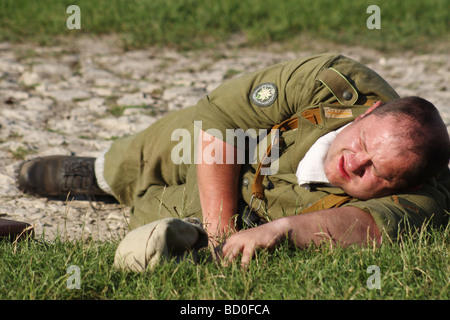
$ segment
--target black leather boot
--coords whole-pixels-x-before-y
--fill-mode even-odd
[[[18,188],[24,193],[51,197],[66,196],[70,193],[70,195],[99,196],[108,196],[112,197],[99,188],[96,179],[94,169],[95,158],[87,157],[63,156],[48,156],[27,161],[21,164],[18,174]]]

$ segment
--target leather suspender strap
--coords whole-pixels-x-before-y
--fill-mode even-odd
[[[316,211],[338,207],[353,199],[352,197],[348,196],[330,194],[324,197],[325,198],[320,199],[311,205],[301,211],[300,213],[306,213]]]
[[[250,205],[251,209],[252,200],[255,198],[262,200],[264,197],[263,185],[262,182],[264,178],[264,175],[261,175],[261,169],[264,167],[269,167],[271,163],[266,163],[266,159],[270,156],[273,145],[279,145],[282,139],[278,133],[273,139],[272,143],[269,145],[265,154],[258,165],[253,182],[252,187],[252,199]],[[272,127],[272,132],[275,130],[283,131],[292,130],[298,128],[298,117],[294,117],[286,120],[279,124]]]

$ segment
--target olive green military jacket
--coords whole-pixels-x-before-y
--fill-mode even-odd
[[[277,172],[263,178],[264,198],[263,203],[251,206],[269,220],[288,215],[295,215],[313,203],[329,194],[344,194],[341,189],[317,185],[308,190],[298,185],[295,173],[299,162],[315,141],[320,137],[352,121],[367,110],[368,106],[374,101],[386,101],[398,98],[397,94],[388,83],[372,70],[357,62],[339,55],[324,54],[278,64],[224,83],[199,102],[195,108],[197,124],[201,121],[201,129],[224,139],[228,130],[241,129],[245,132],[250,129],[263,129],[268,130],[287,119],[294,117],[298,119],[298,128],[281,133],[283,141],[277,161]],[[439,180],[432,178],[429,184],[413,192],[365,201],[352,200],[344,206],[354,206],[369,212],[373,217],[379,228],[395,239],[406,224],[419,227],[426,221],[431,220],[430,225],[440,225],[447,221],[447,212],[450,208],[449,175],[448,169]],[[254,178],[257,162],[243,166],[240,192],[241,196],[248,205],[252,200],[251,184]]]
[[[295,173],[299,162],[318,138],[352,121],[366,110],[368,105],[377,100],[386,101],[398,98],[397,94],[382,78],[369,68],[357,62],[339,55],[323,54],[281,63],[224,83],[192,107],[173,112],[151,125],[145,130],[132,136],[116,140],[104,157],[104,178],[118,200],[131,207],[130,225],[132,229],[164,217],[183,216],[202,216],[196,177],[196,167],[193,154],[196,131],[202,129],[224,140],[228,130],[265,130],[269,131],[273,126],[293,117],[298,121],[297,129],[283,132],[278,159],[274,159],[278,169],[272,174],[264,176],[263,184],[264,202],[251,207],[268,220],[299,213],[310,205],[330,194],[343,194],[342,190],[315,184],[310,191],[298,185]],[[450,174],[447,169],[439,179],[430,178],[430,183],[413,192],[365,201],[353,200],[343,205],[361,208],[372,215],[380,229],[395,238],[403,228],[407,220],[410,225],[419,227],[430,218],[432,227],[446,222],[450,205]],[[251,187],[259,161],[248,160],[242,168],[240,194],[242,199],[249,205],[252,198]],[[173,154],[190,155],[186,160],[176,164]],[[181,145],[187,146],[188,151],[179,149]],[[252,151],[250,146],[246,146],[246,153]],[[259,142],[262,146],[267,139]]]

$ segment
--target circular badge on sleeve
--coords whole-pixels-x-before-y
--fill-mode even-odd
[[[250,96],[250,99],[252,103],[260,107],[267,107],[273,104],[277,98],[278,92],[277,86],[273,83],[269,82],[265,83],[263,83],[257,86],[252,92]]]

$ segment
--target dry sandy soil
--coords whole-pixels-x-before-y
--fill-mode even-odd
[[[195,104],[198,100],[225,80],[282,61],[311,54],[334,51],[363,62],[380,74],[396,89],[401,96],[419,95],[433,102],[441,112],[446,124],[450,129],[450,90],[448,83],[450,72],[450,62],[446,54],[417,54],[410,52],[387,54],[358,47],[332,46],[305,44],[304,49],[286,50],[280,45],[272,45],[263,49],[241,48],[237,45],[224,44],[221,48],[189,52],[178,52],[174,50],[153,48],[124,52],[113,37],[99,39],[83,38],[63,45],[44,47],[22,44],[0,43],[0,167],[0,217],[27,222],[34,225],[36,236],[44,234],[47,239],[52,239],[57,235],[73,239],[92,237],[102,240],[115,239],[125,232],[128,209],[117,204],[74,200],[65,201],[22,195],[16,186],[15,177],[17,169],[23,159],[56,154],[86,156],[96,156],[107,148],[113,139],[140,131],[168,112]],[[110,111],[119,107],[127,107],[122,114]]]

